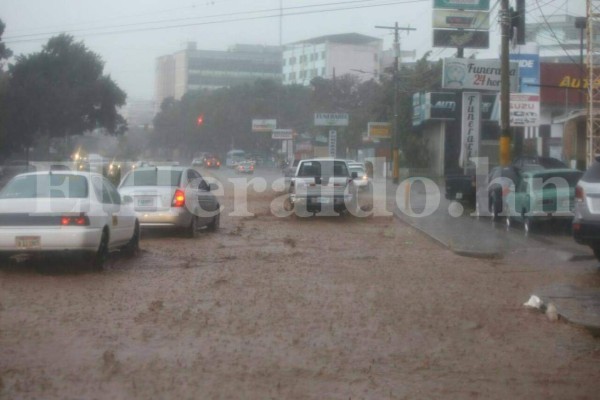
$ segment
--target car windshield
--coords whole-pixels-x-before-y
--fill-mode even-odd
[[[356,172],[358,176],[361,176],[365,174],[365,171],[363,167],[359,166],[349,166],[349,169],[350,173]]]
[[[137,170],[130,173],[127,176],[123,181],[120,187],[143,186],[168,186],[175,187],[179,186],[181,181],[182,171],[178,170],[161,169],[155,168],[157,169],[141,170]]]
[[[339,177],[345,177],[349,176],[348,170],[345,162],[341,161],[305,161],[300,166],[298,173],[298,177],[314,177],[319,176],[326,177],[330,176]]]
[[[0,198],[6,199],[31,198],[88,198],[88,181],[86,177],[80,175],[58,174],[45,174],[43,175],[23,175],[13,178],[0,192]]]

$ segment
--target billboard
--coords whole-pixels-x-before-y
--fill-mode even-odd
[[[440,29],[433,29],[433,47],[451,47],[460,48],[483,49],[489,48],[489,31],[473,31]]]
[[[386,139],[391,137],[391,124],[387,122],[368,122],[368,128],[367,133],[369,138],[374,139]]]
[[[272,132],[272,139],[277,140],[289,140],[293,139],[293,130],[291,129],[274,129]]]
[[[500,91],[501,77],[501,68],[499,60],[482,60],[455,58],[444,58],[443,68],[442,87],[446,89],[471,89],[481,90]],[[510,62],[509,74],[510,76],[510,90],[515,93],[518,89],[518,63],[514,62]]]
[[[517,46],[516,49],[513,49],[509,56],[510,60],[518,63],[519,67],[519,92],[524,93],[540,94],[540,58],[537,44],[533,43],[529,43],[526,45]]]
[[[434,0],[433,9],[453,9],[474,10],[478,10],[485,11],[489,10],[490,0]]]
[[[464,29],[487,30],[489,29],[489,13],[480,11],[449,10],[445,9],[434,9],[433,16],[433,28],[444,29]]]
[[[253,119],[252,122],[252,132],[270,132],[276,129],[276,120],[274,119]]]
[[[456,118],[456,94],[453,92],[429,92],[425,94],[424,120],[452,120]]]
[[[348,126],[349,119],[349,115],[346,113],[314,113],[314,126]]]

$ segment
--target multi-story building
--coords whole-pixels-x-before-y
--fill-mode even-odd
[[[346,74],[355,74],[365,81],[378,76],[381,70],[382,39],[355,33],[346,33],[319,37],[305,40],[284,46],[283,57],[283,84],[290,84],[309,85],[311,80],[316,77],[328,79]]]
[[[558,61],[579,60],[580,52],[582,48],[581,41],[581,36],[583,33],[583,51],[585,54],[586,48],[586,34],[585,29],[578,28],[576,24],[577,17],[572,15],[550,15],[538,22],[525,24],[526,42],[534,42],[538,44],[540,52],[540,56],[550,61],[553,57]],[[598,32],[599,27],[594,30]],[[597,40],[600,40],[599,34]]]
[[[277,46],[247,45],[238,44],[233,46],[226,51],[198,50],[195,42],[190,42],[186,49],[170,55],[166,55],[158,58],[156,64],[156,103],[159,108],[163,100],[169,97],[180,99],[187,91],[202,89],[214,89],[233,86],[253,82],[259,79],[269,79],[281,82],[281,49]]]

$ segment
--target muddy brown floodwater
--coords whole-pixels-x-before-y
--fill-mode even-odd
[[[243,218],[223,216],[220,231],[189,239],[164,233],[144,232],[142,255],[133,261],[114,256],[103,273],[92,272],[68,260],[11,265],[0,267],[0,398],[14,399],[283,399],[424,399],[428,398],[537,399],[597,399],[600,388],[600,342],[585,331],[563,322],[551,322],[542,314],[521,307],[535,286],[584,279],[563,269],[460,257],[442,248],[413,229],[393,218],[277,218],[268,211],[274,193],[251,194],[248,208],[257,215]],[[231,207],[230,194],[223,201]]]

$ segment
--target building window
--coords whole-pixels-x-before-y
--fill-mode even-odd
[[[290,74],[289,72],[289,79],[287,80],[291,81],[294,81],[296,78],[296,74],[295,72],[291,72]]]
[[[282,66],[285,66],[286,64],[286,60],[284,57],[282,61]]]
[[[301,55],[299,61],[301,63],[305,63],[307,59],[306,55]]]
[[[289,60],[289,65],[295,65],[296,63],[296,57],[291,57]]]
[[[324,60],[326,57],[326,53],[327,52],[323,51],[321,53],[321,58]]]
[[[325,76],[326,74],[326,69],[324,66],[321,70],[321,76]]]
[[[378,60],[378,54],[375,53],[373,56],[374,56],[374,61],[377,62]]]

